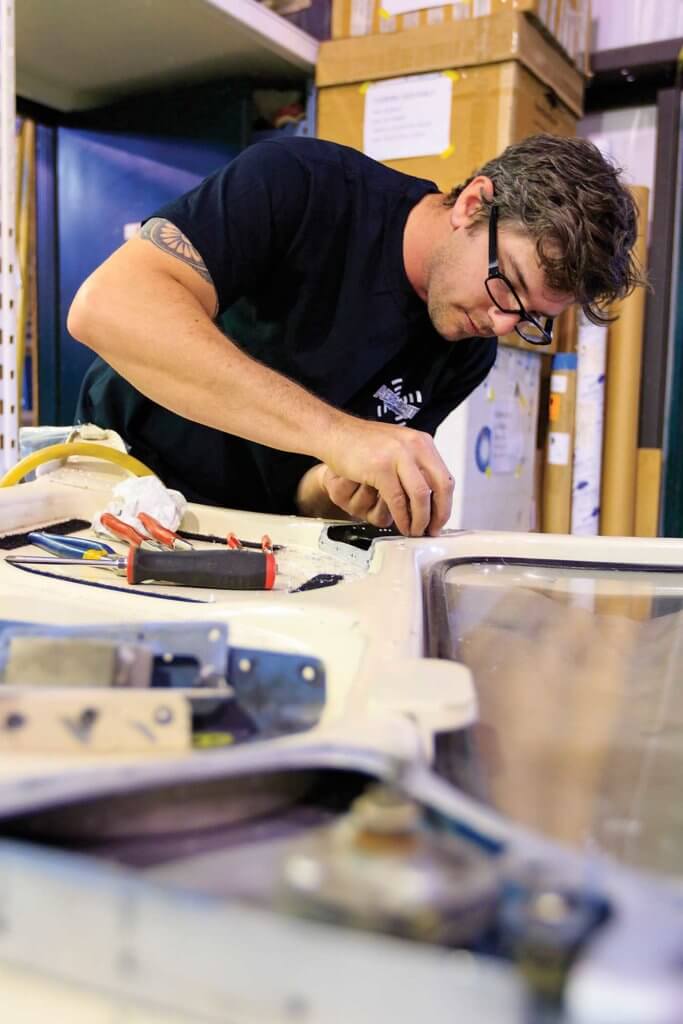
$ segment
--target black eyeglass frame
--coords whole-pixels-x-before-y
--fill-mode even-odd
[[[498,310],[506,314],[519,316],[521,323],[528,322],[542,333],[542,339],[537,340],[526,336],[520,328],[519,322],[513,329],[523,340],[532,345],[543,346],[552,344],[552,333],[554,318],[546,317],[544,325],[526,310],[509,279],[500,270],[498,261],[497,238],[498,210],[495,205],[490,208],[489,225],[489,232],[488,275],[485,281],[485,285],[488,295]],[[493,294],[489,285],[490,280],[500,279],[509,290],[518,304],[518,309],[508,309],[500,305]]]

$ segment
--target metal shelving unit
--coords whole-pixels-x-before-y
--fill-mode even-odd
[[[14,46],[14,0],[0,0],[0,469],[3,473],[18,460],[18,423],[16,370],[17,274],[15,191],[16,166],[14,91],[15,59]]]
[[[118,0],[114,3],[89,0],[25,0],[15,6],[14,0],[0,0],[2,49],[2,160],[0,185],[2,265],[0,286],[3,302],[0,347],[2,378],[0,385],[0,457],[6,469],[17,460],[18,417],[14,339],[16,330],[14,254],[15,208],[15,94],[21,97],[28,116],[43,115],[48,124],[146,92],[165,92],[218,79],[247,77],[251,80],[300,82],[312,76],[317,58],[319,42],[256,0]],[[55,289],[54,267],[39,267],[42,294]],[[54,163],[55,154],[45,153],[45,140],[39,139],[39,175]],[[54,244],[42,247],[54,259]],[[42,220],[47,236],[55,228]]]
[[[182,85],[217,77],[244,76],[277,79],[301,79],[314,72],[319,42],[255,0],[118,0],[114,3],[78,0],[21,0],[16,16],[17,92],[28,100],[64,111],[92,108],[148,89]]]

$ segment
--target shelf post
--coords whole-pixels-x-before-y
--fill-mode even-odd
[[[0,0],[0,470],[4,473],[18,461],[18,435],[19,415],[17,393],[16,337],[17,323],[18,271],[16,243],[15,177],[16,173],[16,110],[15,87],[15,21],[14,0]]]

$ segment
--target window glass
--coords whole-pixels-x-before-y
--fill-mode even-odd
[[[465,785],[508,817],[574,847],[599,849],[630,865],[669,875],[683,875],[683,571],[670,573],[548,567],[541,564],[512,565],[494,562],[451,566],[444,577],[452,657],[472,669],[479,702],[479,720],[470,737]]]

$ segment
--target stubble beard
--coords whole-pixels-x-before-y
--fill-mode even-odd
[[[459,314],[460,310],[446,296],[448,289],[443,283],[452,277],[454,269],[452,256],[446,253],[444,245],[434,251],[429,267],[429,281],[427,295],[427,306],[430,319],[435,330],[446,341],[453,342],[461,340],[465,337],[469,336],[463,329]]]

